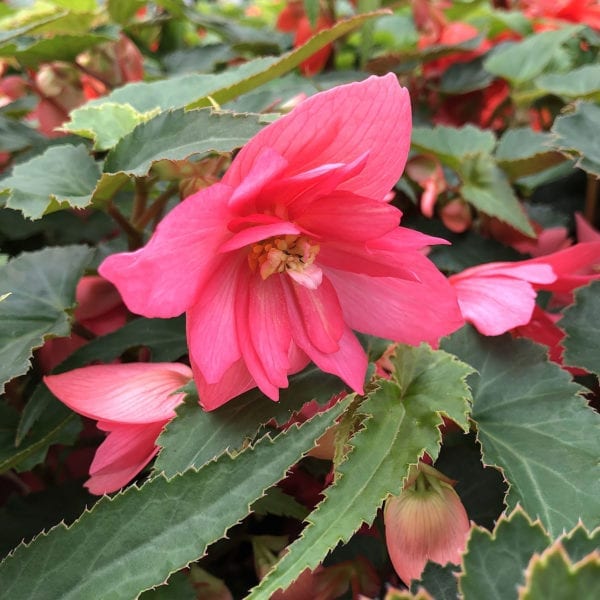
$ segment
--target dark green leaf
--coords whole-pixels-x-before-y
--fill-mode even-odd
[[[600,129],[600,106],[594,103],[581,101],[576,103],[574,111],[556,119],[552,128],[552,132],[555,136],[555,147],[569,156],[578,157],[576,166],[600,178],[600,137],[589,134]]]
[[[547,133],[536,132],[528,127],[508,129],[501,139],[496,150],[496,159],[499,165],[508,176],[512,180],[538,173],[555,165],[564,162],[565,158],[558,152],[551,149],[551,135]]]
[[[61,145],[49,148],[44,153],[16,166],[9,177],[4,179],[0,184],[1,188],[10,190],[6,206],[19,210],[27,217],[34,219],[40,218],[46,213],[68,207],[83,208],[89,205],[101,171],[99,166],[89,154],[84,146]]]
[[[13,152],[22,150],[34,144],[42,139],[42,136],[36,131],[22,122],[0,116],[0,152]]]
[[[463,572],[459,581],[459,588],[464,600],[496,599],[501,600],[517,600],[517,586],[525,581],[525,570],[534,553],[541,553],[550,543],[550,538],[538,522],[532,523],[522,510],[517,509],[507,518],[501,516],[492,535],[487,530],[477,527],[472,530],[463,559]]]
[[[456,63],[451,65],[442,75],[440,86],[440,92],[448,94],[462,94],[486,88],[495,78],[483,68],[483,58],[480,57],[467,63]]]
[[[307,508],[292,497],[285,493],[278,487],[272,487],[266,492],[264,496],[252,504],[251,509],[255,513],[263,515],[269,514],[294,518],[301,521],[305,519],[309,512]]]
[[[458,567],[449,563],[446,567],[430,561],[427,564],[418,582],[413,582],[410,589],[413,594],[416,594],[419,588],[423,588],[436,600],[459,600],[457,575]]]
[[[80,246],[59,248],[50,248],[37,252],[25,253],[0,268],[0,295],[11,293],[0,305],[0,383],[2,391],[6,382],[15,377],[26,373],[29,368],[33,349],[41,346],[46,336],[67,336],[70,331],[70,321],[69,314],[75,304],[75,288],[92,254],[88,248]]]
[[[106,158],[105,171],[111,173],[123,172],[129,175],[145,176],[154,162],[165,159],[172,160],[181,160],[193,156],[203,157],[213,152],[229,152],[243,145],[263,127],[257,115],[237,115],[230,113],[216,113],[211,110],[178,110],[165,112],[138,126],[129,134],[123,137]]]
[[[596,64],[583,66],[565,73],[554,73],[540,76],[534,81],[537,87],[545,92],[553,94],[569,99],[579,98],[600,99],[600,65]]]
[[[307,568],[314,569],[339,542],[347,542],[355,531],[364,523],[371,523],[384,499],[390,494],[398,494],[411,464],[415,464],[424,452],[435,458],[438,454],[441,437],[438,427],[442,424],[442,413],[459,423],[461,427],[468,429],[469,393],[465,380],[471,369],[444,352],[434,351],[424,345],[418,348],[400,346],[392,360],[395,368],[392,381],[379,380],[377,389],[370,393],[357,410],[366,416],[361,428],[349,442],[352,448],[338,468],[334,482],[325,490],[325,498],[307,518],[308,523],[299,539],[294,542],[267,577],[253,590],[248,598],[269,598],[276,590],[287,587]]]
[[[290,387],[280,390],[280,400],[276,403],[264,396],[257,388],[229,402],[219,409],[208,412],[201,410],[196,401],[183,404],[176,411],[178,416],[170,422],[157,442],[162,449],[155,463],[155,470],[164,472],[168,477],[181,472],[192,466],[198,468],[226,452],[240,449],[245,442],[253,438],[260,427],[272,419],[279,425],[286,423],[304,404],[314,398],[324,405],[332,396],[344,390],[344,385],[337,377],[323,373],[312,365],[300,373],[290,377]]]
[[[592,373],[600,375],[600,324],[599,320],[600,310],[600,281],[596,281],[576,291],[574,303],[564,311],[563,316],[558,325],[567,333],[566,338],[563,343],[565,349],[564,354],[565,363],[570,366],[582,368]]]
[[[478,427],[478,438],[482,446],[484,463],[501,468],[510,486],[506,502],[511,509],[520,503],[529,514],[538,519],[553,536],[576,525],[580,518],[587,527],[600,526],[600,468],[598,464],[600,441],[597,432],[600,426],[600,417],[578,394],[582,388],[571,381],[569,374],[546,358],[546,349],[524,339],[513,339],[509,336],[490,338],[479,335],[471,327],[465,327],[443,342],[442,347],[480,371],[470,379],[474,400],[472,417]]]
[[[342,401],[327,412],[318,415],[298,429],[293,427],[273,440],[267,437],[235,458],[226,455],[197,471],[191,470],[170,480],[160,477],[153,479],[140,488],[134,486],[112,498],[103,498],[68,529],[61,525],[37,538],[27,547],[21,546],[0,565],[0,589],[13,600],[33,600],[45,598],[60,598],[64,600],[80,600],[84,598],[132,599],[142,591],[163,583],[169,574],[201,556],[209,544],[223,536],[226,530],[248,514],[250,504],[281,478],[285,473],[332,423],[348,404]],[[32,569],[36,569],[36,577],[31,577]]]

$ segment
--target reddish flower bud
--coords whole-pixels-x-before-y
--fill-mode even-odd
[[[412,579],[419,579],[428,560],[443,564],[450,562],[458,564],[465,546],[470,526],[467,514],[449,479],[429,465],[421,463],[409,477],[407,485],[400,495],[391,497],[386,501],[384,516],[387,548],[394,568],[401,579],[408,585]]]

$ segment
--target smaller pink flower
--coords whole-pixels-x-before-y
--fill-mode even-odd
[[[192,379],[192,370],[185,365],[177,363],[129,363],[123,364],[88,366],[61,374],[47,376],[43,379],[51,392],[67,406],[83,416],[97,420],[99,429],[107,432],[107,436],[98,449],[90,467],[90,478],[85,484],[92,494],[102,494],[116,491],[127,483],[145,467],[159,450],[155,443],[165,424],[175,416],[175,407],[183,401],[185,394],[177,391]]]
[[[386,543],[392,564],[399,577],[409,586],[411,580],[420,578],[424,568],[429,560],[444,565],[450,562],[458,565],[465,547],[470,524],[466,511],[452,485],[452,481],[431,466],[421,463],[410,474],[406,487],[399,496],[391,496],[386,502],[384,512]]]
[[[535,306],[536,293],[533,284],[549,284],[554,282],[557,278],[551,266],[547,264],[532,265],[527,261],[513,263],[507,262],[489,263],[470,268],[450,277],[449,281],[456,291],[460,308],[465,320],[474,325],[482,334],[490,336],[499,335],[515,327],[527,324],[530,320]]]

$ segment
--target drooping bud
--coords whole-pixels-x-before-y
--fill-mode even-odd
[[[394,568],[401,579],[408,585],[412,579],[419,579],[428,560],[444,565],[449,562],[458,564],[465,546],[470,524],[466,511],[452,485],[452,481],[431,466],[421,463],[412,470],[405,488],[399,496],[390,497],[386,502],[384,516],[387,548]]]

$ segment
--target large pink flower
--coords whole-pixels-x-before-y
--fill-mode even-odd
[[[98,449],[90,468],[91,478],[85,483],[91,493],[100,494],[114,491],[126,484],[145,467],[158,451],[156,440],[165,424],[175,416],[175,407],[183,401],[185,393],[174,393],[192,379],[191,369],[185,365],[177,363],[127,363],[129,364],[97,365],[81,368],[61,374],[46,376],[44,381],[53,394],[73,410],[84,416],[98,420],[98,427],[109,434]]]
[[[172,317],[186,311],[189,351],[201,402],[206,409],[213,409],[255,385],[276,401],[279,388],[287,386],[288,375],[301,369],[312,359],[322,370],[338,375],[355,390],[361,391],[368,360],[351,329],[408,343],[434,342],[463,323],[452,287],[420,250],[426,245],[445,242],[398,226],[401,212],[383,200],[403,171],[409,147],[411,123],[409,95],[392,74],[342,86],[313,96],[255,136],[237,156],[222,181],[187,198],[164,218],[146,246],[138,251],[109,256],[100,267],[100,274],[115,284],[131,311],[150,317]]]

